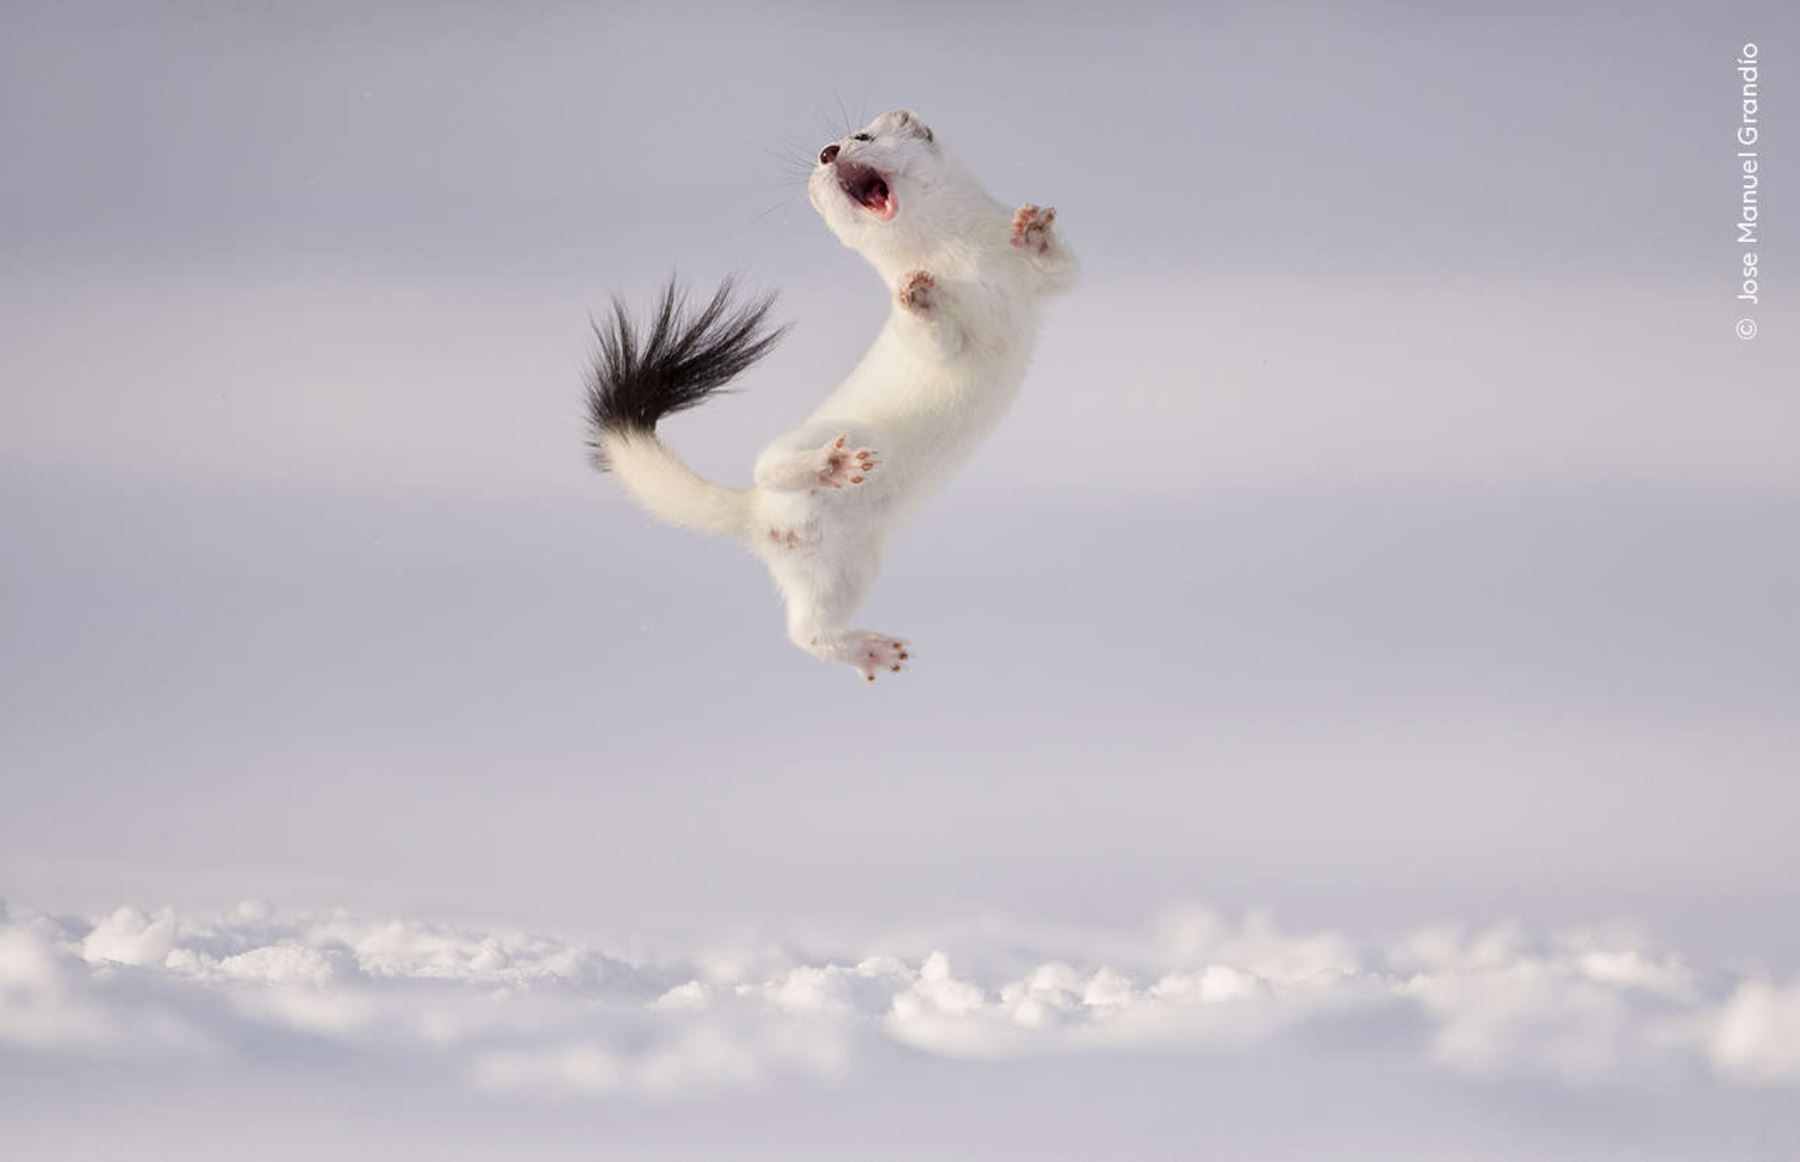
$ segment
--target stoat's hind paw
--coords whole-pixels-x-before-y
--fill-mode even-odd
[[[1054,208],[1024,204],[1014,215],[1011,231],[1011,245],[1039,255],[1048,255],[1054,248],[1056,241],[1051,229],[1057,214]]]
[[[846,435],[841,435],[820,450],[821,462],[818,474],[819,485],[836,489],[863,484],[881,463],[875,450],[867,448],[848,448]]]
[[[922,314],[929,314],[934,308],[936,281],[930,273],[922,270],[915,270],[902,277],[897,288],[896,299],[903,308]]]
[[[878,674],[884,672],[897,673],[905,668],[910,658],[910,649],[905,641],[867,631],[852,631],[847,637],[844,649],[845,660],[854,666],[866,681],[873,682]]]

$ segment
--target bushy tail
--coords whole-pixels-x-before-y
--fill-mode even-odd
[[[720,535],[741,536],[748,520],[748,493],[704,480],[673,455],[655,436],[656,424],[665,416],[699,405],[768,352],[786,330],[766,325],[774,296],[766,295],[742,306],[734,302],[735,283],[728,278],[698,314],[691,314],[674,279],[663,291],[647,330],[640,334],[621,300],[614,298],[610,319],[594,323],[598,346],[587,391],[591,446],[597,468],[615,473],[633,497],[658,518],[681,526]]]

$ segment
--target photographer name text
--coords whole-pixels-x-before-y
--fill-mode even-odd
[[[1760,304],[1759,255],[1756,248],[1761,245],[1761,178],[1760,51],[1754,42],[1743,44],[1736,65],[1741,87],[1740,120],[1736,130],[1737,158],[1740,164],[1740,196],[1736,226],[1736,243],[1741,253],[1740,283],[1737,301],[1754,307]],[[1740,318],[1737,325],[1737,334],[1744,339],[1754,338],[1757,324],[1750,318]]]

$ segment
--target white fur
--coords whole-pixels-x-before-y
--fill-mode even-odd
[[[796,645],[821,658],[848,663],[871,682],[879,671],[902,669],[911,651],[900,639],[848,627],[848,620],[874,583],[887,540],[995,426],[1018,392],[1033,347],[1040,300],[1070,285],[1075,265],[1047,225],[1024,236],[1015,229],[1033,207],[1015,212],[986,194],[911,112],[883,114],[858,134],[839,140],[836,161],[818,164],[809,181],[810,199],[836,237],[872,263],[895,300],[888,320],[861,361],[805,422],[769,443],[755,462],[755,487],[740,492],[702,480],[650,436],[607,435],[605,454],[631,494],[656,515],[672,523],[741,539],[766,562],[787,604],[789,635]],[[847,162],[871,166],[885,177],[897,209],[889,221],[854,202],[839,186],[837,168]]]

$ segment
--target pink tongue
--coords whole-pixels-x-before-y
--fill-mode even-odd
[[[882,221],[891,221],[897,209],[890,195],[884,194],[877,196],[873,203],[873,207]]]

